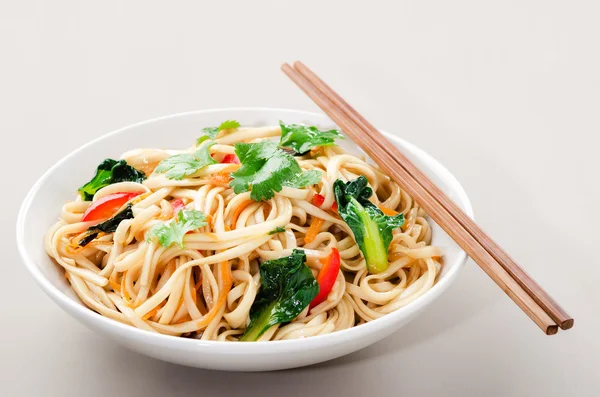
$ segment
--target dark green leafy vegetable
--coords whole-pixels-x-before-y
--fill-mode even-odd
[[[201,169],[211,164],[215,164],[218,162],[212,158],[210,154],[210,147],[214,145],[214,143],[207,143],[198,148],[195,153],[191,154],[184,153],[168,157],[159,163],[155,170],[156,173],[165,173],[166,178],[180,180],[187,176],[192,175]]]
[[[235,150],[242,165],[239,169],[231,174],[232,178],[230,185],[237,194],[251,190],[251,198],[256,201],[267,200],[273,197],[275,192],[279,192],[284,186],[298,188],[317,183],[321,180],[321,171],[315,170],[303,171],[294,157],[279,148],[277,143],[272,141],[265,141],[257,143],[235,143]]]
[[[336,180],[333,187],[335,196],[338,206],[338,213],[351,229],[358,244],[365,258],[368,271],[372,273],[380,273],[388,268],[388,249],[392,239],[392,231],[405,223],[403,214],[392,216],[385,215],[380,209],[368,200],[374,192],[367,186],[367,177],[361,176],[354,180],[346,183],[341,180]]]
[[[335,144],[335,139],[343,139],[343,137],[338,130],[320,131],[317,127],[294,124],[286,124],[280,121],[281,132],[280,147],[290,148],[295,151],[296,154],[304,154],[314,147],[325,146],[330,146]]]
[[[319,286],[310,269],[305,265],[306,257],[304,251],[295,249],[290,256],[263,262],[260,267],[261,285],[250,311],[250,323],[240,341],[255,341],[273,325],[291,321],[302,312],[319,292]]]
[[[269,234],[270,235],[272,235],[285,232],[287,230],[283,227],[276,227],[276,228],[270,231]]]
[[[125,160],[121,160],[119,161],[107,158],[99,165],[93,178],[87,183],[78,189],[83,200],[88,201],[92,200],[95,193],[100,189],[111,184],[128,181],[142,183],[146,178],[144,173],[127,164]]]
[[[170,222],[153,226],[148,233],[148,240],[156,238],[163,247],[168,247],[175,242],[183,248],[183,238],[187,232],[197,229],[206,225],[206,215],[201,211],[181,209],[178,213],[176,218]]]
[[[217,127],[209,127],[203,128],[203,135],[197,139],[197,145],[199,145],[203,142],[208,139],[212,139],[214,140],[220,131],[225,130],[235,129],[240,127],[240,123],[235,120],[227,120],[223,122]]]
[[[115,232],[120,222],[124,220],[133,218],[132,204],[130,203],[120,212],[111,218],[103,222],[89,228],[88,228],[86,236],[80,240],[78,244],[81,246],[85,246],[86,245],[97,237],[100,232],[109,233]]]

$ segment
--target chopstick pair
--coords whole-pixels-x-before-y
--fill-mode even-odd
[[[490,277],[547,335],[557,334],[558,326],[565,331],[573,326],[574,320],[499,246],[442,191],[376,129],[332,89],[307,67],[300,62],[295,62],[293,67],[285,63],[281,69],[300,88],[357,144],[396,182],[423,207],[428,214]]]

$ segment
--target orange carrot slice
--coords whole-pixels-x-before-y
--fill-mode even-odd
[[[240,204],[237,206],[232,215],[231,228],[232,231],[236,228],[236,224],[239,216],[244,209],[249,205],[253,203],[254,201],[249,199],[244,201]]]
[[[377,206],[385,215],[392,216],[398,215],[398,212],[394,210],[381,205],[377,205]]]
[[[122,275],[121,284],[120,288],[121,294],[126,304],[130,304],[131,298],[128,291],[127,292],[126,284],[126,280],[127,270],[125,270]]]
[[[212,184],[220,186],[228,186],[232,178],[231,177],[229,173],[219,173],[210,178],[211,185]]]
[[[305,236],[304,241],[306,243],[311,243],[315,238],[319,232],[324,222],[324,220],[320,218],[314,217],[316,218],[313,218],[312,222]]]
[[[198,328],[203,328],[207,326],[213,320],[216,315],[220,310],[226,301],[227,295],[231,289],[233,282],[229,261],[224,261],[219,264],[219,270],[221,275],[222,283],[221,288],[219,292],[218,298],[216,303],[211,309],[197,324]]]
[[[144,320],[146,320],[150,318],[156,314],[166,303],[166,300],[165,300],[162,302],[149,312],[141,318]]]

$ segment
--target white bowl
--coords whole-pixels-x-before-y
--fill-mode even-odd
[[[118,158],[124,151],[138,147],[156,147],[175,148],[184,147],[195,141],[202,127],[217,125],[224,120],[235,119],[248,126],[272,125],[281,120],[291,123],[303,123],[329,127],[334,125],[325,115],[289,110],[258,108],[242,108],[199,111],[164,117],[136,124],[105,135],[72,152],[47,171],[34,185],[23,202],[17,221],[17,241],[20,253],[28,269],[46,294],[68,313],[89,328],[139,353],[174,363],[202,368],[239,371],[258,371],[283,369],[308,365],[336,358],[363,348],[393,333],[413,319],[436,299],[456,278],[467,259],[466,255],[437,225],[433,224],[433,244],[441,246],[444,252],[444,266],[437,282],[429,291],[412,303],[377,320],[346,330],[304,339],[248,343],[204,341],[155,334],[113,321],[94,312],[83,305],[72,291],[61,270],[46,254],[43,245],[43,236],[50,225],[58,219],[61,206],[75,195],[77,189],[90,175],[100,161],[107,157]],[[384,135],[401,150],[471,217],[472,208],[464,190],[452,174],[431,156],[402,139],[390,134]],[[345,149],[356,154],[361,153],[350,140],[340,142]]]

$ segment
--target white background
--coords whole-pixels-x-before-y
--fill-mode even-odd
[[[1,261],[0,394],[8,396],[144,396],[251,395],[494,396],[597,396],[600,388],[599,256],[600,190],[599,185],[600,27],[598,2],[590,1],[296,1],[163,1],[26,1],[0,3],[0,120],[2,180],[0,221]],[[14,227],[20,202],[36,179],[61,157],[95,137],[134,122],[182,111],[233,106],[267,106],[313,110],[317,109],[279,70],[280,63],[299,59],[309,65],[379,127],[398,134],[434,155],[458,177],[472,199],[477,219],[576,319],[574,329],[548,338],[471,262],[447,293],[433,307],[395,335],[355,354],[313,367],[274,373],[236,374],[198,370],[159,362],[130,352],[90,332],[58,309],[36,286],[16,253]],[[173,130],[173,147],[182,146]]]

